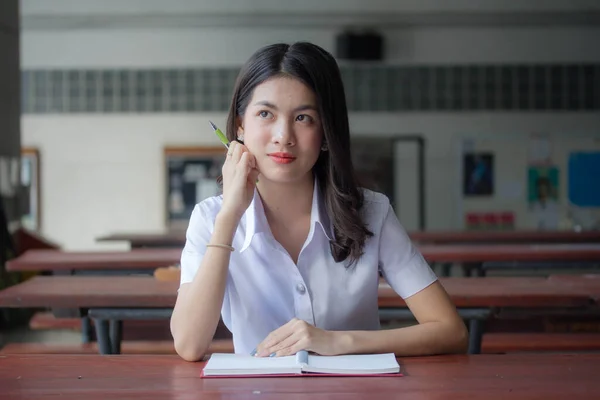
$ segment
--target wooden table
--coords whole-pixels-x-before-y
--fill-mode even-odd
[[[100,242],[115,241],[122,241],[129,242],[131,249],[148,247],[151,248],[161,247],[166,248],[173,247],[182,249],[186,240],[185,231],[176,230],[178,231],[155,232],[143,233],[126,232],[111,234],[95,239]]]
[[[181,253],[181,249],[156,249],[137,249],[132,251],[98,252],[65,251],[42,249],[34,249],[27,251],[20,256],[7,262],[5,267],[9,271],[49,271],[54,274],[63,275],[124,275],[137,274],[152,275],[156,268],[178,264]],[[92,329],[90,321],[87,315],[82,315],[81,320],[81,329],[82,341],[87,344],[92,338]],[[75,312],[67,308],[52,310],[57,315],[75,317]]]
[[[530,244],[536,243],[540,244],[559,243],[600,243],[600,230],[581,231],[579,232],[572,230],[555,230],[551,231],[529,230],[501,231],[471,231],[459,230],[455,231],[447,230],[439,230],[437,231],[429,230],[427,231],[412,231],[408,233],[412,240],[419,243],[434,244],[521,244],[525,243]]]
[[[550,275],[549,280],[566,287],[575,288],[581,292],[585,293],[591,297],[596,302],[600,303],[600,274],[586,274],[582,275]]]
[[[600,261],[600,244],[545,244],[541,245],[529,244],[488,244],[484,245],[421,245],[417,247],[429,262],[443,262],[476,263],[488,261]]]
[[[129,251],[86,252],[80,251],[63,251],[39,249],[30,250],[18,257],[7,262],[6,267],[8,271],[48,271],[68,273],[75,271],[92,270],[100,271],[137,270],[152,270],[180,263],[181,249],[164,249],[154,248],[152,249],[137,249]]]
[[[496,263],[494,268],[502,268],[523,269],[531,267],[534,262],[539,267],[551,269],[556,267],[563,268],[597,268],[600,263],[600,244],[587,244],[490,244],[470,245],[462,244],[436,245],[426,244],[417,246],[425,258],[429,263],[440,263],[446,265],[440,275],[448,276],[449,266],[453,263],[462,263],[467,275],[484,276],[483,264]]]
[[[537,243],[541,244],[556,243],[600,243],[600,230],[583,231],[563,230],[546,231],[532,230],[498,231],[435,230],[428,230],[424,231],[408,231],[409,236],[413,241],[423,244],[526,244]],[[131,248],[154,247],[175,247],[182,248],[185,243],[185,230],[141,233],[129,232],[116,233],[97,238],[99,242],[116,241],[124,241],[130,243]]]
[[[7,271],[45,270],[52,271],[95,270],[113,270],[139,268],[155,268],[178,264],[181,256],[181,249],[173,248],[147,248],[128,251],[96,252],[66,252],[51,250],[31,250],[7,263]],[[515,244],[508,245],[419,245],[419,249],[428,262],[482,263],[488,261],[572,261],[576,262],[593,261],[600,262],[600,244],[571,244],[537,245]]]
[[[40,398],[44,396],[65,399],[166,399],[247,399],[251,398],[270,399],[366,399],[377,398],[428,399],[536,399],[553,400],[597,398],[600,388],[600,354],[536,354],[514,354],[510,355],[459,355],[398,358],[404,377],[376,377],[354,378],[331,377],[261,378],[231,378],[205,379],[198,377],[205,362],[189,363],[173,355],[130,355],[108,356],[86,355],[15,355],[0,356],[0,386],[3,399]]]
[[[0,291],[0,306],[25,308],[51,306],[49,307],[85,308],[106,307],[157,308],[174,306],[180,282],[160,281],[148,276],[100,276],[96,277],[82,276],[36,276],[26,281]],[[577,307],[589,305],[593,303],[589,293],[574,283],[569,285],[561,284],[559,280],[541,277],[497,277],[467,278],[454,277],[439,279],[456,306],[461,308],[494,307]],[[384,308],[406,307],[405,303],[386,282],[379,285],[379,307]],[[589,290],[600,289],[600,278],[594,287],[589,281]],[[573,282],[581,281],[584,277],[571,276]]]
[[[120,348],[122,320],[132,319],[169,318],[177,296],[178,282],[159,281],[151,277],[141,276],[95,277],[79,276],[37,276],[27,281],[0,291],[0,307],[18,307],[23,308],[42,307],[82,309],[82,315],[88,314],[94,320],[100,349],[103,354],[118,353]],[[463,318],[469,320],[470,330],[470,352],[476,353],[480,351],[484,320],[496,313],[505,310],[516,310],[525,314],[530,311],[551,313],[562,312],[566,309],[596,313],[600,311],[588,293],[575,285],[566,285],[541,277],[495,277],[491,278],[444,278],[440,279]],[[411,314],[403,300],[386,284],[381,283],[379,289],[379,305],[381,319],[404,319]]]

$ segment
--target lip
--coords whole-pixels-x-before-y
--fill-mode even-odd
[[[282,158],[293,159],[297,158],[290,153],[282,152],[275,152],[273,153],[272,153],[267,154],[271,157]]]
[[[276,153],[271,153],[267,155],[275,162],[279,164],[288,164],[294,161],[296,158],[289,153],[279,152],[274,152]]]

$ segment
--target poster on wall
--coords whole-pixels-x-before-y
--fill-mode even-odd
[[[600,152],[594,151],[579,151],[570,153],[568,160],[568,194],[569,200],[573,205],[578,207],[593,208],[600,207]]]
[[[21,152],[21,185],[25,195],[23,200],[26,202],[21,219],[21,223],[24,228],[33,231],[37,231],[41,229],[41,211],[40,171],[40,156],[37,148],[23,148]]]
[[[549,136],[544,134],[531,134],[529,142],[529,165],[550,165],[552,162],[552,143]]]
[[[558,229],[559,221],[559,169],[554,166],[530,166],[528,172],[528,196],[529,208],[534,220],[535,228],[542,230],[551,230]]]
[[[485,152],[477,153],[465,153],[463,156],[463,196],[490,196],[494,194],[494,154]]]
[[[188,225],[192,210],[196,204],[209,197],[220,194],[220,188],[216,180],[220,176],[226,150],[224,147],[202,147],[198,148],[165,148],[166,203],[167,227],[171,229],[184,229]]]

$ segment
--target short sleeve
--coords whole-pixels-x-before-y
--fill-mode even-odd
[[[413,244],[404,228],[400,223],[391,205],[388,205],[388,211],[383,223],[380,240],[379,259],[379,266],[383,276],[393,289],[404,299],[409,297],[425,288],[437,280],[437,277],[431,268],[418,250]]]
[[[212,219],[208,216],[204,206],[200,203],[195,206],[192,212],[186,233],[186,241],[182,251],[180,263],[181,269],[180,285],[191,282],[196,274],[206,250],[206,246],[210,240],[213,223]]]

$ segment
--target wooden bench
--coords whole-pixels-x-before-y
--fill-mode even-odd
[[[50,312],[36,312],[32,317],[29,322],[29,328],[33,330],[63,329],[69,330],[80,331],[81,329],[81,319],[77,318],[57,318]]]
[[[152,341],[171,340],[171,336],[169,326],[169,321],[159,320],[133,320],[124,322],[124,330],[123,334],[126,341]],[[77,332],[81,332],[82,326],[82,321],[78,318],[57,318],[50,312],[41,311],[34,314],[29,322],[29,328],[36,331],[49,330],[69,330]],[[221,330],[218,329],[216,333],[221,335]],[[222,338],[222,336],[215,336],[218,338]],[[91,321],[93,331],[93,321]]]
[[[600,333],[515,333],[512,332],[508,333],[488,333],[483,335],[481,352],[489,354],[498,353],[523,352],[547,352],[551,351],[560,352],[583,351],[600,351]]]
[[[6,344],[3,348],[0,349],[0,354],[98,354],[97,342],[87,343],[51,343],[29,342],[19,343],[15,342]],[[176,354],[172,341],[123,341],[121,345],[121,354]],[[233,353],[233,340],[221,339],[213,341],[207,353]]]
[[[522,352],[551,352],[600,351],[600,334],[592,333],[488,333],[483,336],[482,353],[492,354]],[[52,343],[26,342],[24,343],[8,343],[0,350],[0,354],[98,354],[97,342],[72,344]],[[122,354],[175,354],[172,341],[123,341],[121,347]],[[226,339],[213,340],[208,353],[233,353],[233,341]]]

